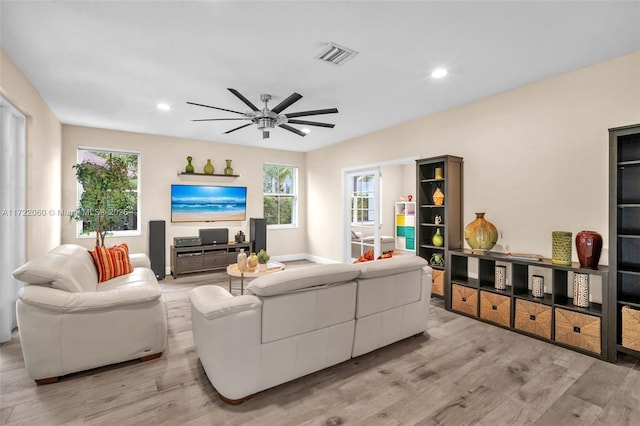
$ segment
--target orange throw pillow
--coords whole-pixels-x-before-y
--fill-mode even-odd
[[[96,246],[94,251],[89,251],[98,272],[98,282],[100,283],[125,274],[131,273],[133,270],[129,257],[128,248],[126,242],[117,246],[107,248]]]
[[[368,251],[361,255],[355,263],[360,263],[374,260],[374,251],[373,249],[369,249]]]

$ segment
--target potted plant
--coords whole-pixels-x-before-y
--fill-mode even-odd
[[[267,252],[263,249],[262,249],[258,252],[257,256],[258,260],[258,270],[261,272],[265,272],[267,269],[267,264],[270,258],[270,257]]]
[[[70,219],[83,222],[83,233],[87,234],[91,232],[96,232],[96,245],[104,247],[105,239],[109,231],[119,228],[125,221],[129,213],[136,211],[137,199],[133,182],[136,176],[130,169],[125,159],[117,156],[112,155],[100,162],[84,161],[73,166],[76,170],[76,177],[83,189],[78,208]]]

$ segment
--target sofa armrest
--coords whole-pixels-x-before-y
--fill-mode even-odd
[[[128,257],[130,257],[130,261],[133,268],[140,267],[145,267],[150,269],[151,267],[150,260],[146,254],[142,253],[133,253]]]
[[[257,297],[252,295],[234,296],[222,287],[213,285],[198,286],[189,292],[189,297],[193,308],[208,320],[214,319],[244,311],[259,309],[262,305],[262,301]]]
[[[43,286],[25,286],[18,292],[18,298],[26,304],[54,312],[67,313],[107,310],[113,308],[150,302],[160,299],[162,294],[159,286],[142,284],[134,286],[125,286],[121,288],[97,292],[69,292]]]

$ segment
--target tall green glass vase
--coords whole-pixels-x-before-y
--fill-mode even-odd
[[[191,162],[192,162],[192,158],[193,157],[189,156],[185,159],[187,159],[188,163],[185,168],[185,172],[188,173],[194,173],[194,167]]]
[[[224,161],[226,161],[226,167],[224,170],[224,174],[227,175],[233,175],[234,171],[231,165],[232,160],[228,159]]]

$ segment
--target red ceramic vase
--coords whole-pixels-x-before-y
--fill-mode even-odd
[[[598,233],[594,231],[581,231],[576,236],[576,246],[579,262],[581,267],[596,268],[598,267],[599,260],[602,248],[602,236]]]

